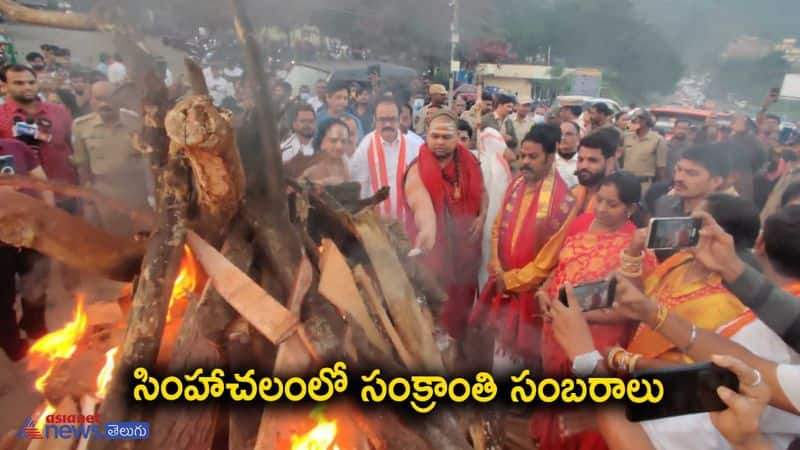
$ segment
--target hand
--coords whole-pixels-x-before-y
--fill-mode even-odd
[[[615,293],[615,300],[612,308],[627,318],[653,325],[656,319],[658,310],[658,306],[656,302],[648,297],[628,279],[622,276],[617,276],[617,287]]]
[[[485,222],[486,217],[484,214],[480,214],[473,223],[470,228],[470,240],[475,241],[480,240],[483,229]]]
[[[646,241],[648,232],[647,228],[642,228],[635,231],[633,235],[630,243],[628,247],[625,251],[628,255],[633,257],[637,257],[642,254],[646,246]]]
[[[756,448],[758,444],[763,438],[760,429],[760,419],[769,401],[771,394],[769,386],[763,379],[756,386],[752,384],[760,379],[756,371],[738,359],[728,356],[713,355],[711,360],[719,366],[727,368],[734,372],[739,380],[739,394],[723,386],[719,387],[717,392],[721,399],[729,408],[723,411],[709,413],[712,422],[722,435],[736,448]]]
[[[551,311],[551,300],[547,294],[543,289],[539,289],[535,295],[540,307],[540,310],[547,321],[551,321],[552,319],[550,309]]]
[[[571,285],[565,284],[569,307],[564,306],[560,301],[552,301],[550,309],[550,314],[552,318],[552,326],[555,337],[565,352],[571,360],[580,355],[591,352],[595,350],[593,339],[587,322],[584,317],[581,309],[574,297],[574,292]]]
[[[434,236],[428,233],[421,229],[416,238],[414,248],[421,250],[424,252],[431,250],[435,244],[435,240]]]
[[[507,290],[506,289],[504,281],[504,272],[500,271],[496,274],[496,291],[499,293],[503,293]]]
[[[779,97],[778,95],[773,95],[773,91],[770,91],[766,97],[764,101],[762,106],[765,108],[769,107],[768,106],[777,102]]]
[[[703,223],[700,233],[699,243],[692,251],[697,261],[710,270],[719,273],[727,282],[731,282],[738,278],[744,270],[744,264],[736,254],[733,237],[725,232],[707,212],[695,212],[692,217],[702,219]]]

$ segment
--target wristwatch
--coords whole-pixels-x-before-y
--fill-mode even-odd
[[[576,356],[573,361],[572,366],[572,370],[575,375],[582,378],[588,377],[592,374],[599,363],[603,360],[603,356],[596,350],[595,351]]]

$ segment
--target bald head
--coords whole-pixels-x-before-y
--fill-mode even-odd
[[[92,109],[92,111],[98,113],[105,122],[114,121],[119,117],[119,107],[113,104],[112,97],[114,93],[114,85],[105,81],[101,81],[93,84],[91,88],[91,95],[90,102]]]

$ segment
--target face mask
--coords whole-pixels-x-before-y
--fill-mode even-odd
[[[536,114],[533,116],[533,120],[535,124],[541,124],[545,123],[545,117],[542,115]]]
[[[413,106],[415,113],[422,109],[422,108],[424,105],[424,100],[420,98],[418,98],[414,100]]]
[[[308,93],[301,93],[300,95],[300,99],[303,101],[307,101],[310,97],[310,94]]]

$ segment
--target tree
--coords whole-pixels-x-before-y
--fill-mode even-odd
[[[711,95],[718,98],[727,98],[729,94],[735,94],[739,97],[755,103],[761,101],[770,88],[781,86],[785,75],[790,71],[790,65],[779,52],[774,52],[764,57],[756,60],[740,59],[727,59],[721,60],[713,76],[711,87]]]
[[[569,67],[594,66],[614,73],[624,94],[632,100],[639,100],[652,93],[663,93],[671,91],[683,72],[684,67],[678,54],[652,26],[636,15],[631,0],[567,0],[550,3],[521,0],[495,0],[498,10],[503,11],[500,18],[506,38],[512,43],[522,59],[526,56],[536,56],[541,48],[549,48],[553,55],[565,59]]]

